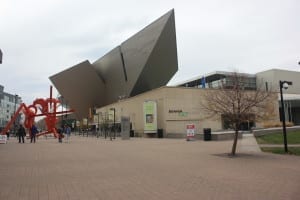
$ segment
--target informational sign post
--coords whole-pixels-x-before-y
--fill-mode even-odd
[[[196,139],[195,138],[195,125],[193,124],[188,124],[186,125],[187,135],[186,140],[189,141]]]
[[[83,125],[88,125],[88,119],[87,118],[83,118]]]
[[[157,131],[157,103],[154,101],[145,101],[143,105],[144,117],[144,133],[156,133]]]
[[[98,115],[94,115],[93,118],[93,123],[96,124],[99,122],[99,116]]]
[[[114,116],[115,118],[114,114],[115,116],[115,111],[113,110],[109,110],[108,113],[108,117],[109,121],[112,121],[110,122],[114,121]]]
[[[7,136],[5,135],[1,135],[0,133],[0,144],[6,144],[7,142]]]
[[[121,136],[123,140],[130,139],[130,118],[125,116],[121,116]]]

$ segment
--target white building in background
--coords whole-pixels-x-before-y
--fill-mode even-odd
[[[4,92],[4,86],[0,85],[0,129],[4,128],[6,125],[10,120],[22,102],[21,97],[15,94],[11,94]],[[18,119],[17,120],[18,122]]]
[[[300,72],[298,71],[292,71],[277,69],[271,69],[266,71],[260,72],[256,74],[257,80],[257,82],[260,81],[264,84],[266,88],[277,91],[278,93],[279,108],[281,112],[280,94],[279,81],[289,81],[293,84],[289,86],[287,90],[283,89],[283,98],[285,110],[285,117],[286,121],[292,122],[296,125],[300,125]]]
[[[300,71],[291,71],[279,69],[271,69],[265,71],[259,72],[255,74],[251,74],[241,73],[242,77],[246,77],[247,85],[248,85],[247,89],[254,90],[260,87],[264,88],[265,90],[269,90],[278,92],[278,100],[279,110],[281,113],[280,90],[279,85],[279,81],[289,81],[293,83],[285,91],[283,88],[283,97],[285,109],[285,117],[286,121],[292,122],[296,125],[300,125]],[[194,78],[176,85],[179,86],[188,87],[203,88],[216,88],[223,84],[230,87],[230,78],[234,72],[217,71],[204,75],[198,76]],[[281,121],[281,115],[280,118]]]

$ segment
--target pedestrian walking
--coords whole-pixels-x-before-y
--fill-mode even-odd
[[[65,132],[67,137],[66,140],[68,141],[66,141],[68,144],[70,136],[71,132],[71,129],[69,125],[66,125],[65,128]]]
[[[7,140],[9,140],[10,134],[10,130],[7,130],[6,134],[7,138]]]
[[[31,144],[33,140],[34,144],[36,141],[36,135],[38,132],[38,131],[35,125],[33,124],[31,128]]]
[[[62,129],[60,128],[57,129],[58,137],[58,142],[61,143],[62,143],[63,133],[62,134]]]
[[[24,137],[26,134],[25,128],[21,125],[23,124],[20,124],[19,127],[17,134],[18,134],[19,143],[21,143],[21,140],[23,144],[24,142]]]

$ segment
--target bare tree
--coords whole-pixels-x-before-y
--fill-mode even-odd
[[[257,121],[262,119],[266,119],[275,116],[275,107],[273,102],[271,102],[275,97],[276,93],[264,90],[262,87],[262,84],[256,84],[258,85],[256,89],[249,90],[250,88],[248,79],[244,76],[235,72],[229,77],[227,77],[226,82],[221,80],[219,88],[213,89],[206,89],[203,95],[203,100],[201,106],[209,118],[214,117],[222,117],[225,122],[229,125],[229,127],[235,130],[234,139],[231,154],[234,156],[236,152],[239,130],[242,123],[252,121]]]

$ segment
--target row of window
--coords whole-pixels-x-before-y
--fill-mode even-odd
[[[19,104],[15,104],[14,102],[14,98],[9,98],[10,101],[8,103],[8,98],[4,98],[5,100],[0,101],[0,119],[1,125],[5,124],[10,120],[12,116],[15,111],[15,108],[19,107]],[[7,97],[6,95],[5,97]]]
[[[231,77],[227,77],[225,78],[224,78],[217,80],[205,83],[205,88],[219,88],[224,86],[229,88],[229,87],[233,86],[234,79],[233,81]],[[256,89],[256,78],[246,78],[242,80],[241,79],[241,84],[244,88],[249,89]],[[202,83],[201,85],[200,80],[196,80],[185,84],[185,87],[193,87],[200,88],[202,87]]]

